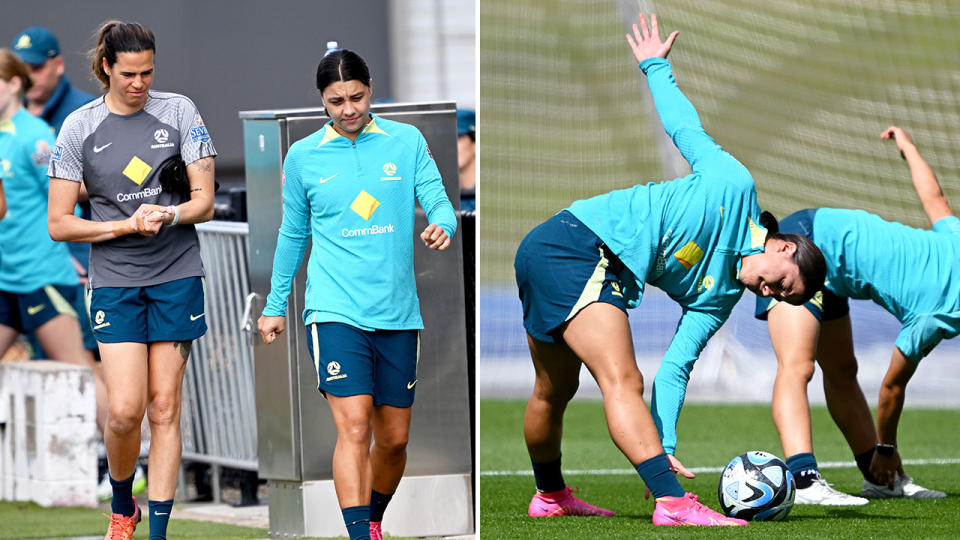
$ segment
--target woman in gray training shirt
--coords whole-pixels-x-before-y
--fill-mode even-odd
[[[55,241],[91,242],[89,300],[91,320],[103,360],[109,405],[108,420],[104,432],[113,496],[108,538],[130,538],[142,515],[130,491],[140,446],[140,424],[146,410],[151,430],[148,481],[151,538],[164,538],[174,494],[181,453],[180,410],[182,378],[192,342],[206,331],[203,300],[202,267],[195,224],[213,218],[215,150],[202,119],[191,101],[182,95],[149,90],[153,79],[155,46],[153,32],[138,23],[107,22],[99,31],[98,45],[91,53],[94,73],[103,84],[106,94],[72,113],[65,121],[52,154],[48,173],[50,177],[49,230]],[[92,221],[72,215],[82,182],[90,195]]]

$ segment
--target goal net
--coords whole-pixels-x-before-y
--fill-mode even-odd
[[[829,206],[863,209],[912,226],[930,228],[895,145],[878,137],[889,124],[906,128],[940,179],[947,196],[960,211],[960,32],[960,5],[945,1],[673,0],[667,2],[615,0],[486,0],[480,3],[480,197],[478,277],[478,377],[481,395],[526,394],[532,377],[512,270],[513,253],[526,231],[577,199],[636,184],[682,177],[690,171],[662,130],[643,78],[623,37],[639,12],[658,13],[663,37],[673,30],[681,31],[670,57],[679,86],[697,109],[709,134],[752,171],[762,207],[781,218],[798,209]],[[713,339],[691,378],[690,399],[768,400],[776,367],[765,324],[752,319],[754,295],[747,292],[724,328]],[[857,301],[850,306],[862,385],[873,403],[900,324],[871,302]],[[650,287],[640,308],[630,311],[637,357],[649,382],[676,326],[679,309],[663,294]],[[911,386],[911,403],[957,401],[955,359],[960,341],[942,343],[922,364]],[[818,401],[821,385],[810,384],[811,398]],[[758,384],[742,385],[745,376]]]

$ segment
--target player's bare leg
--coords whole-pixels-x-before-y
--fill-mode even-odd
[[[372,432],[373,398],[370,394],[342,397],[327,395],[337,430],[337,440],[333,457],[333,473],[336,492],[341,509],[368,505],[371,491],[371,479],[370,446]]]
[[[16,341],[20,333],[14,328],[4,325],[0,325],[0,357],[6,354]]]
[[[820,475],[814,455],[807,387],[815,369],[814,356],[824,362],[820,355],[825,349],[836,348],[836,355],[844,351],[842,326],[829,321],[823,324],[805,307],[779,303],[768,312],[768,326],[772,344],[778,360],[778,369],[774,387],[772,407],[774,421],[780,436],[786,460],[797,481],[796,504],[809,504],[833,506],[863,505],[869,501],[833,489]],[[828,356],[826,360],[828,364],[842,364],[841,360]],[[849,350],[852,359],[852,341]],[[824,367],[824,380],[828,376]]]
[[[190,349],[190,342],[156,342],[149,345],[149,398],[148,415],[151,436],[148,466],[148,498],[153,501],[165,501],[174,498],[182,450],[182,441],[180,423],[182,384],[186,364]]]
[[[608,428],[613,441],[634,466],[664,452],[652,416],[643,399],[643,378],[636,364],[630,330],[626,313],[617,307],[607,303],[595,302],[582,309],[568,324],[563,333],[564,339],[571,349],[588,368],[601,389]]]
[[[872,449],[876,440],[876,433],[869,407],[857,379],[858,365],[855,357],[851,325],[849,316],[822,323],[819,345],[817,351],[817,359],[823,371],[823,383],[828,409],[833,419],[841,431],[855,455]]]
[[[608,303],[596,302],[582,309],[567,325],[563,333],[564,340],[590,371],[601,389],[608,429],[614,442],[635,467],[657,500],[652,522],[656,525],[703,525],[720,526],[747,525],[745,521],[721,515],[701,504],[693,493],[684,492],[670,469],[675,466],[684,471],[678,461],[671,461],[664,453],[653,418],[643,399],[643,378],[636,364],[629,325],[626,312]]]
[[[108,403],[108,418],[104,438],[111,477],[118,480],[125,479],[133,475],[139,455],[140,447],[140,428],[147,405],[147,379],[148,375],[147,354],[147,345],[140,343],[100,343],[100,349],[107,389]]]
[[[535,371],[534,389],[526,407],[524,419],[524,434],[528,452],[532,460],[539,462],[550,462],[560,458],[564,414],[568,403],[574,396],[578,388],[581,362],[566,344],[560,343],[549,343],[537,340],[528,334],[528,343]]]
[[[373,415],[373,444],[370,450],[370,460],[372,472],[372,489],[383,494],[391,494],[395,492],[404,472],[407,456],[406,448],[408,442],[411,417],[411,407],[402,408],[382,405],[374,408]]]
[[[768,312],[768,329],[778,365],[773,391],[772,412],[774,422],[779,434],[785,457],[801,453],[813,453],[813,447],[807,387],[815,368],[815,353],[820,334],[821,322],[803,306],[795,306],[780,302]]]
[[[528,341],[536,377],[533,392],[526,407],[524,419],[524,434],[529,454],[533,463],[538,490],[531,500],[528,509],[528,515],[535,517],[549,517],[565,515],[592,516],[614,516],[613,512],[592,505],[576,497],[573,490],[565,485],[560,468],[561,446],[564,413],[568,403],[576,393],[579,383],[579,375],[582,363],[566,344],[539,341],[528,334]]]

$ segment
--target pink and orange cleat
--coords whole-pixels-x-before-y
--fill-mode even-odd
[[[577,490],[566,487],[562,490],[535,494],[528,507],[528,515],[532,517],[579,516],[603,516],[607,517],[614,516],[614,512],[594,506],[574,496]]]
[[[109,517],[110,521],[107,532],[105,536],[105,540],[132,540],[137,525],[141,520],[141,510],[134,499],[135,512],[134,515],[129,517],[114,513]]]
[[[370,524],[369,532],[370,540],[383,540],[382,532],[381,527],[382,522],[376,521],[370,521],[369,526]]]
[[[740,519],[725,516],[700,503],[696,495],[688,492],[683,497],[661,497],[656,499],[656,505],[652,519],[653,525],[682,525],[719,526],[744,526],[749,523]]]

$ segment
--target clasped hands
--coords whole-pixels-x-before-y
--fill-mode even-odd
[[[126,224],[130,229],[130,233],[137,233],[146,236],[152,236],[158,233],[162,225],[172,223],[174,212],[171,207],[167,207],[150,204],[143,204],[126,220]]]

